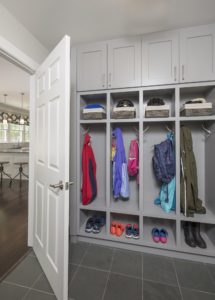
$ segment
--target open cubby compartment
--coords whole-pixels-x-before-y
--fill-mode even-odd
[[[187,218],[181,214],[183,219],[188,220],[206,223],[210,222],[215,223],[215,186],[214,182],[215,174],[215,161],[214,157],[215,149],[215,121],[210,121],[204,122],[204,127],[211,131],[211,134],[208,136],[206,132],[203,130],[202,125],[203,125],[202,121],[193,121],[191,122],[181,122],[181,125],[184,125],[190,129],[192,134],[193,145],[193,149],[196,161],[197,170],[198,186],[198,196],[202,201],[206,209],[206,214],[200,215],[195,213],[194,217]]]
[[[107,230],[106,223],[106,214],[105,212],[89,210],[85,209],[81,209],[80,211],[79,228],[79,234],[82,235],[86,235],[93,238],[99,237],[106,236],[107,233],[106,228]],[[86,225],[87,222],[89,218],[93,217],[95,216],[100,217],[104,217],[105,219],[105,224],[102,228],[100,233],[94,233],[92,232],[88,233],[85,231]]]
[[[147,217],[143,217],[143,238],[144,244],[154,247],[163,248],[176,248],[176,221],[174,220],[158,218]],[[154,242],[152,236],[152,232],[153,228],[155,228],[160,229],[158,230],[164,229],[167,231],[168,235],[167,239],[167,243],[162,243],[160,240],[158,243]]]
[[[180,88],[180,109],[182,108],[184,103],[186,102],[196,98],[205,98],[207,102],[211,102],[213,106],[212,113],[214,116],[215,114],[215,85],[205,85],[201,86],[183,87]]]
[[[94,94],[81,94],[80,97],[80,120],[84,120],[83,113],[83,109],[86,105],[91,104],[99,104],[103,106],[105,110],[106,114],[105,120],[107,116],[107,95],[104,93],[96,93]]]
[[[129,100],[133,103],[136,110],[136,114],[135,118],[139,118],[139,91],[123,91],[118,92],[111,92],[110,97],[110,118],[113,119],[114,119],[113,114],[113,108],[116,107],[116,106],[120,100],[125,100],[123,99]],[[118,121],[118,118],[117,119]]]
[[[145,111],[148,101],[153,98],[160,98],[164,100],[165,104],[168,104],[170,107],[170,113],[169,117],[175,117],[175,89],[173,88],[169,88],[167,89],[158,89],[144,90],[143,93],[143,97],[144,115],[145,118]],[[150,118],[146,118],[149,119],[150,121]]]
[[[208,255],[215,256],[215,224],[211,224],[201,223],[200,226],[200,234],[204,240],[207,246],[207,248],[206,249],[202,249],[198,247],[193,248],[188,245],[185,243],[184,232],[184,227],[185,221],[181,222],[181,247],[183,251],[190,252],[198,254],[203,254]]]
[[[127,224],[131,224],[132,225],[136,224],[139,226],[140,226],[139,221],[139,215],[135,215],[116,213],[110,213],[110,227],[112,223],[112,222],[116,222],[123,225],[125,229],[125,228]],[[120,236],[112,235],[109,229],[110,238],[111,236],[114,240],[115,238],[120,241],[134,243],[134,241],[139,241],[139,239],[129,238],[127,238],[124,230],[123,234]]]
[[[106,207],[106,124],[101,124],[82,124],[80,127],[80,150],[81,148],[80,154],[82,151],[84,140],[84,136],[87,131],[91,138],[91,144],[94,154],[96,162],[96,168],[97,190],[97,195],[95,199],[89,204],[84,207],[89,207],[89,209],[96,209],[101,210]],[[82,162],[80,159],[80,182],[82,182]],[[82,196],[80,192],[80,205],[82,205]]]
[[[154,145],[158,144],[166,140],[167,136],[168,130],[175,130],[175,122],[159,123],[152,123],[148,122],[144,124],[143,128],[144,132],[143,139],[143,152],[142,156],[143,164],[143,199],[140,200],[143,201],[143,214],[146,216],[175,219],[176,215],[175,211],[170,211],[172,212],[167,213],[162,209],[160,205],[155,205],[154,201],[159,195],[161,184],[156,178],[154,172],[153,167],[152,160],[154,153]]]
[[[113,164],[111,160],[110,165],[110,181],[111,185],[110,190],[111,188],[110,195],[110,208],[117,211],[128,212],[137,213],[139,209],[139,183],[138,185],[137,180],[136,176],[132,177],[129,177],[129,184],[130,198],[126,199],[121,198],[115,199],[113,195]],[[120,128],[122,131],[123,140],[124,144],[126,157],[128,163],[129,148],[131,140],[137,139],[138,135],[139,123],[134,123],[134,125],[123,123],[119,123],[121,124],[112,124],[111,127],[110,137],[111,141],[110,146],[112,146],[112,133],[115,128]]]

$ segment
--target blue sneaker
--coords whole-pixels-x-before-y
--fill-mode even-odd
[[[139,239],[139,228],[138,224],[134,224],[133,227],[133,229],[132,234],[134,239]]]
[[[87,220],[85,228],[85,232],[89,233],[93,231],[94,221],[95,223],[95,218],[93,217],[91,217]]]
[[[133,235],[133,229],[131,224],[127,224],[125,230],[125,235],[127,238],[131,238]]]
[[[99,216],[95,217],[95,218],[93,226],[93,233],[97,234],[101,232],[103,226],[105,225],[106,221],[105,217],[103,216]]]

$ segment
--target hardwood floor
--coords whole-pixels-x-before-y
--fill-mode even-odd
[[[19,186],[19,181],[14,181],[11,187],[9,187],[9,181],[5,179],[0,187],[0,280],[18,261],[28,251],[27,242],[27,233],[28,211],[28,181],[26,180],[23,181],[22,187]]]

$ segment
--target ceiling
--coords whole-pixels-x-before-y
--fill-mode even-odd
[[[2,57],[0,55],[0,106],[1,108],[1,103],[7,102],[5,103],[12,106],[21,107],[22,105],[22,100],[21,93],[25,93],[24,97],[23,98],[23,106],[24,108],[28,108],[29,97],[29,93],[30,75],[24,71],[22,69],[11,63]],[[5,102],[4,94],[7,94],[6,100]]]
[[[35,0],[0,0],[0,1],[31,33],[48,49],[52,49],[57,42],[66,34],[70,35],[73,44],[110,39],[130,35],[139,34],[196,25],[211,23],[215,22],[215,0],[116,0]]]

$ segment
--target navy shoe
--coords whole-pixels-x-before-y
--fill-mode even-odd
[[[134,224],[133,227],[133,233],[132,231],[133,235],[134,240],[135,239],[139,239],[139,228],[138,224]]]
[[[127,224],[125,230],[125,235],[127,238],[131,238],[133,235],[133,229],[131,224]]]
[[[85,228],[85,232],[89,233],[93,231],[93,227],[95,222],[95,218],[94,217],[90,217],[87,221]]]
[[[92,232],[93,230],[93,233],[97,234],[101,232],[103,226],[105,225],[106,221],[104,216],[97,216],[94,221],[93,227]]]

